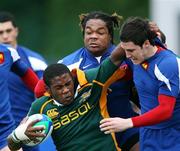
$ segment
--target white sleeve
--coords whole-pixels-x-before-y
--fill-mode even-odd
[[[13,60],[13,62],[16,62],[19,58],[20,60],[20,57],[16,49],[15,49],[11,47],[7,47],[11,54],[11,56]]]
[[[30,63],[34,71],[45,70],[47,68],[47,64],[43,61],[37,58],[33,57],[29,56],[31,57],[28,57]]]

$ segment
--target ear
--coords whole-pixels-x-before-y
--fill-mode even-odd
[[[47,86],[45,86],[46,91],[45,94],[46,96],[50,96],[51,95],[51,91],[49,87]]]
[[[151,45],[150,44],[149,40],[145,40],[143,44],[143,48],[147,48]]]
[[[16,38],[18,36],[19,32],[19,28],[17,27],[15,28],[16,32]]]

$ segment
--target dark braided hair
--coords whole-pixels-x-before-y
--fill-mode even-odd
[[[115,13],[111,15],[105,13],[100,11],[95,11],[85,14],[83,14],[79,15],[80,20],[80,24],[82,31],[84,37],[84,34],[87,21],[89,21],[91,19],[99,19],[105,22],[109,33],[110,33],[112,41],[111,39],[112,44],[113,43],[114,31],[115,28],[120,28],[120,23],[122,19],[122,16],[120,16],[116,13]]]

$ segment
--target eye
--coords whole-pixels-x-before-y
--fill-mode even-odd
[[[127,52],[134,52],[136,50],[134,49],[126,49]]]
[[[98,34],[100,35],[104,35],[106,33],[103,31],[99,31]]]
[[[71,81],[70,81],[66,83],[66,86],[71,86]]]
[[[7,29],[6,32],[9,33],[13,30],[11,29]]]
[[[86,36],[87,35],[89,35],[93,32],[89,31],[85,31]]]

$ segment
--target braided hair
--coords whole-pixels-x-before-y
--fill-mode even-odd
[[[83,35],[84,37],[86,24],[90,19],[99,19],[105,22],[107,28],[109,33],[110,33],[111,38],[111,42],[114,43],[113,36],[114,38],[114,29],[119,29],[120,27],[120,23],[123,17],[118,15],[119,14],[115,13],[111,15],[105,13],[100,11],[94,11],[92,12],[84,14],[80,14],[79,16],[80,20],[79,26],[80,25]]]

